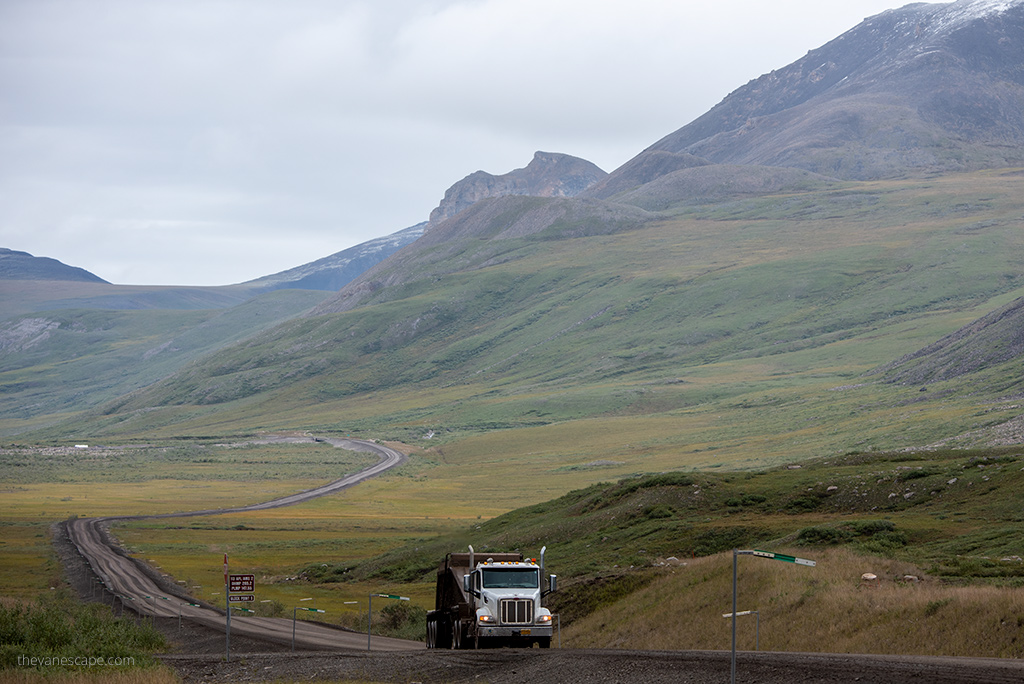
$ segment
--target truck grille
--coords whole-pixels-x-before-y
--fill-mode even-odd
[[[502,624],[533,624],[533,612],[534,604],[532,600],[526,599],[505,599],[500,601],[500,619]]]

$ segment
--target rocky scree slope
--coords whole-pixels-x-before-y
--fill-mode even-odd
[[[695,167],[694,157],[715,163],[795,167],[833,177],[858,180],[897,177],[918,173],[1024,165],[1024,1],[964,0],[947,4],[915,4],[876,15],[793,63],[757,78],[736,90],[706,114],[660,140],[608,177],[591,192],[603,198],[652,180],[651,164],[663,162],[665,153],[682,156],[677,163]]]

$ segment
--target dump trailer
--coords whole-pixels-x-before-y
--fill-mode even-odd
[[[491,647],[531,647],[536,643],[542,648],[549,648],[553,632],[552,616],[549,610],[541,605],[542,598],[558,588],[555,574],[546,578],[547,590],[542,589],[545,547],[541,549],[539,560],[526,558],[520,553],[498,553],[476,554],[470,545],[468,553],[448,553],[438,569],[434,610],[427,613],[427,648],[448,648],[457,649]]]

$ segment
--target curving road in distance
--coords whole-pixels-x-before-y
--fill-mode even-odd
[[[381,459],[377,464],[319,487],[270,501],[239,507],[154,515],[118,516],[67,520],[66,527],[69,538],[105,587],[125,605],[141,614],[184,619],[223,631],[227,625],[224,613],[169,592],[137,561],[126,556],[111,544],[103,528],[111,521],[120,520],[200,516],[263,510],[292,505],[337,492],[380,474],[405,462],[407,456],[395,450],[366,440],[315,438],[276,438],[281,441],[315,441],[329,443],[336,447],[376,453]],[[368,635],[345,631],[313,621],[296,621],[294,625],[294,642],[297,648],[325,650],[336,649],[368,650]],[[234,615],[231,621],[231,634],[290,644],[293,639],[293,620],[289,618],[244,617]],[[414,650],[425,648],[422,643],[374,636],[369,642],[373,650]]]

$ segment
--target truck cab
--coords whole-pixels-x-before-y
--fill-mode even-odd
[[[509,646],[529,647],[536,643],[542,648],[549,648],[553,631],[552,616],[548,608],[542,606],[542,598],[558,588],[555,574],[543,579],[543,557],[546,546],[541,552],[540,560],[524,558],[519,554],[491,554],[479,562],[470,546],[470,554],[449,554],[439,571],[436,609],[427,614],[427,648],[449,647],[454,648],[471,648]],[[460,579],[457,596],[450,585],[454,579]]]

